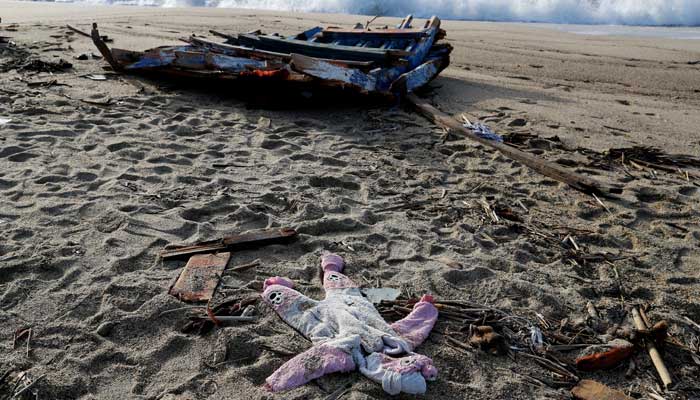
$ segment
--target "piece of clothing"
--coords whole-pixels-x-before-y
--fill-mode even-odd
[[[267,379],[267,388],[275,392],[294,388],[330,372],[344,372],[358,369],[370,378],[385,385],[393,392],[398,388],[405,388],[407,393],[421,393],[420,388],[425,392],[425,374],[416,371],[398,372],[393,369],[382,369],[382,365],[390,365],[391,356],[407,356],[412,360],[421,360],[423,366],[429,358],[411,353],[427,338],[437,319],[438,313],[429,296],[425,296],[414,307],[412,312],[405,318],[390,325],[381,316],[372,303],[362,295],[358,286],[349,278],[341,273],[344,267],[342,258],[334,254],[326,254],[320,259],[326,296],[321,302],[311,299],[293,289],[293,282],[285,278],[276,277],[265,280],[262,297],[288,325],[313,342],[312,348],[289,361]],[[430,362],[429,376],[436,371]],[[371,368],[367,368],[368,360],[372,360]]]
[[[495,133],[487,126],[483,124],[479,123],[472,123],[467,121],[462,125],[466,128],[470,129],[478,136],[485,139],[502,143],[503,141],[503,137]]]

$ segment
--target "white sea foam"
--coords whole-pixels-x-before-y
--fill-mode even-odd
[[[95,3],[124,3],[142,5],[171,7],[188,6],[218,7],[313,12],[327,12],[390,16],[403,16],[407,14],[413,14],[418,17],[437,15],[444,19],[538,22],[572,24],[667,25],[700,26],[700,0],[75,0]]]

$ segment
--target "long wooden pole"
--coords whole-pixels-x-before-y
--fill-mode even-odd
[[[547,161],[503,143],[497,142],[482,138],[463,126],[459,121],[440,111],[425,101],[410,93],[406,98],[421,114],[433,122],[445,128],[459,132],[469,139],[497,150],[506,156],[527,166],[540,174],[569,185],[576,189],[584,192],[604,195],[621,193],[623,189],[603,184],[596,180],[571,171],[557,164]]]
[[[672,384],[672,378],[658,350],[652,341],[647,340],[646,346],[650,357],[654,366],[659,374],[663,383],[666,388]],[[635,326],[639,330],[648,330],[650,327],[646,325],[638,309],[635,306],[632,310],[632,314]]]

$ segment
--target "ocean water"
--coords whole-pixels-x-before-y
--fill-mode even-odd
[[[142,6],[169,7],[182,7],[189,6],[235,8],[330,13],[344,13],[401,17],[410,14],[420,17],[427,17],[437,15],[444,19],[516,22],[535,22],[561,24],[588,24],[654,26],[700,26],[700,0],[58,0],[78,3],[107,4],[124,4]]]

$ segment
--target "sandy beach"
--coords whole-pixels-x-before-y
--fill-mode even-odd
[[[394,105],[347,104],[270,110],[244,103],[233,93],[211,93],[178,84],[106,72],[104,59],[76,60],[77,55],[98,53],[90,39],[69,32],[66,23],[88,31],[92,21],[121,48],[139,50],[175,43],[192,34],[207,36],[210,29],[226,32],[264,31],[291,34],[319,25],[351,26],[369,19],[363,16],[201,8],[113,7],[0,0],[0,36],[8,36],[24,53],[0,52],[0,122],[0,164],[0,371],[42,377],[35,387],[39,399],[325,399],[340,387],[348,388],[339,399],[387,399],[380,386],[355,373],[330,375],[287,393],[271,394],[262,389],[267,375],[310,345],[260,302],[257,321],[225,325],[202,336],[181,333],[187,310],[168,312],[186,305],[166,293],[185,262],[159,260],[158,253],[165,245],[206,240],[254,229],[291,225],[301,234],[295,243],[233,253],[229,266],[261,261],[255,269],[224,273],[217,297],[245,297],[259,294],[264,278],[283,275],[296,281],[298,290],[315,299],[324,295],[318,276],[318,258],[323,250],[338,252],[347,259],[346,274],[367,287],[395,287],[406,298],[431,293],[439,299],[470,301],[552,321],[586,321],[589,302],[611,326],[630,326],[629,306],[650,305],[649,318],[668,322],[670,338],[680,345],[666,347],[664,358],[675,381],[664,399],[699,399],[700,331],[700,317],[700,40],[576,34],[525,24],[442,21],[453,49],[451,65],[421,94],[445,112],[485,123],[524,150],[605,182],[625,186],[618,198],[594,198],[546,177],[486,147],[445,131],[405,108]],[[533,361],[454,348],[446,340],[444,322],[418,351],[432,358],[440,373],[422,399],[571,399],[569,389],[534,383],[530,376],[557,379]],[[658,377],[644,350],[633,356],[636,369],[629,373],[629,361],[609,371],[579,373],[640,399],[660,390]],[[7,65],[22,65],[25,58],[72,63],[67,71],[39,72]],[[653,165],[678,154],[687,156],[683,167]],[[658,149],[659,158],[644,164],[642,147]],[[496,221],[484,212],[484,202],[503,215]],[[32,328],[31,341],[13,339],[17,332]],[[380,18],[375,24],[395,25],[399,18]],[[104,82],[87,79],[87,74],[106,74]]]

